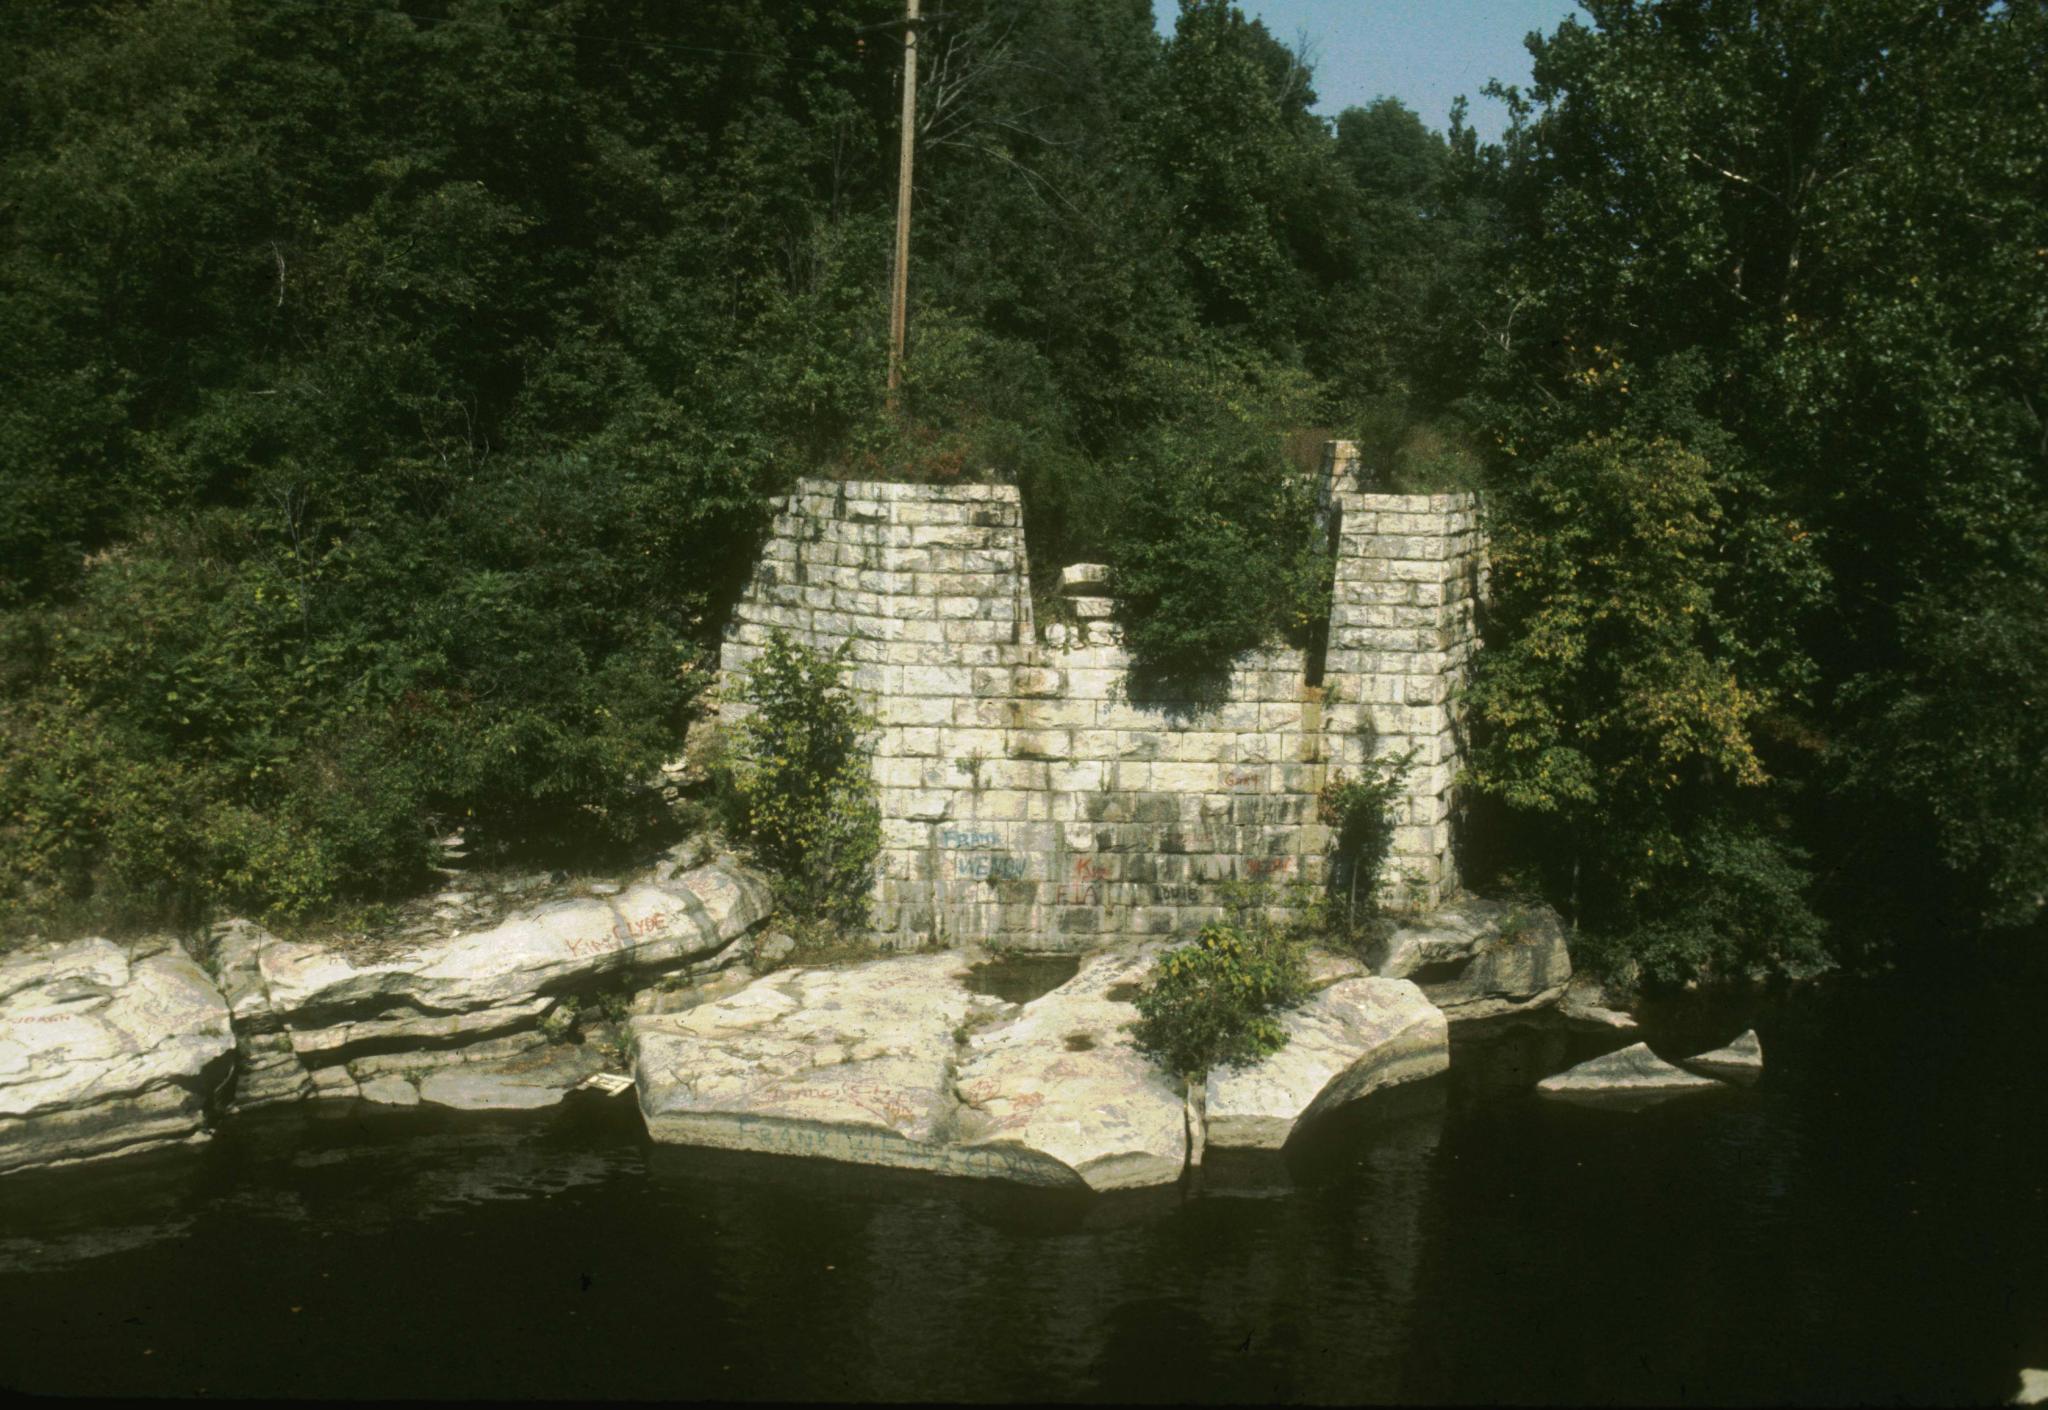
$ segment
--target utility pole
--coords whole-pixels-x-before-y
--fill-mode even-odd
[[[898,407],[907,325],[907,294],[917,76],[917,54],[920,0],[906,0],[897,220],[891,296],[890,349],[887,379],[887,401],[892,414]]]

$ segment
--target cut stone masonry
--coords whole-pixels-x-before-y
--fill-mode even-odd
[[[1316,819],[1316,796],[1338,769],[1355,774],[1371,757],[1414,753],[1399,800],[1385,894],[1404,905],[1432,908],[1457,891],[1450,825],[1461,728],[1454,694],[1473,652],[1482,554],[1471,495],[1402,496],[1359,491],[1355,449],[1338,441],[1326,451],[1322,499],[1337,548],[1334,600],[1320,685],[1311,685],[1304,651],[1271,647],[1238,658],[1220,703],[1130,698],[1128,664],[1099,565],[1065,567],[1061,587],[1077,624],[1034,629],[1019,497],[1014,487],[802,480],[785,505],[728,631],[720,662],[727,683],[756,659],[774,629],[822,651],[850,643],[852,682],[879,721],[873,764],[883,819],[883,848],[872,906],[877,940],[900,947],[971,942],[1018,950],[1088,950],[1126,935],[1181,933],[1221,914],[1221,882],[1322,883],[1330,830]]]

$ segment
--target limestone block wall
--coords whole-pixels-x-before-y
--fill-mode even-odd
[[[1300,650],[1261,650],[1238,661],[1219,703],[1131,699],[1126,655],[1093,571],[1070,570],[1070,602],[1081,625],[1034,631],[1020,505],[1014,487],[802,481],[785,506],[727,634],[720,667],[726,679],[750,665],[774,628],[824,650],[852,641],[855,679],[880,723],[874,758],[885,836],[872,916],[878,939],[901,947],[976,942],[1004,948],[1079,951],[1131,934],[1181,933],[1220,913],[1218,885],[1229,880],[1321,883],[1329,834],[1316,817],[1316,796],[1335,768],[1356,769],[1373,755],[1418,750],[1398,819],[1390,894],[1431,906],[1456,889],[1448,825],[1459,735],[1450,694],[1471,652],[1477,546],[1469,498],[1365,495],[1341,450],[1326,471],[1340,552],[1332,626],[1321,686],[1307,685],[1310,664]]]
[[[1339,540],[1325,677],[1365,705],[1378,756],[1413,754],[1404,795],[1395,805],[1396,830],[1389,876],[1397,877],[1395,898],[1435,906],[1458,889],[1452,843],[1453,781],[1463,759],[1464,711],[1456,696],[1478,644],[1475,616],[1484,581],[1484,553],[1474,498],[1468,494],[1417,496],[1379,494],[1339,488],[1334,495]]]

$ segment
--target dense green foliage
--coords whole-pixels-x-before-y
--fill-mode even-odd
[[[1470,770],[1473,782],[1539,823],[1529,834],[1569,839],[1571,906],[1602,918],[1604,929],[1640,930],[1652,978],[1810,967],[1819,960],[1814,919],[1803,901],[1795,857],[1761,794],[1768,778],[1753,741],[1760,720],[1802,684],[1743,654],[1744,640],[1721,597],[1731,570],[1720,486],[1704,458],[1667,440],[1639,441],[1620,433],[1563,447],[1500,488],[1490,549],[1497,638],[1469,698],[1489,727]],[[1818,572],[1802,555],[1787,552],[1775,600],[1793,602]]]
[[[885,416],[880,391],[895,139],[896,1],[441,0],[415,7],[258,0],[112,0],[96,6],[25,2],[0,12],[0,329],[10,350],[0,393],[0,908],[18,925],[237,905],[289,917],[417,885],[441,831],[464,825],[476,856],[646,835],[665,821],[649,779],[680,738],[723,613],[775,495],[800,471],[1007,478],[1025,486],[1041,566],[1107,555],[1152,578],[1164,645],[1226,652],[1303,613],[1293,500],[1259,477],[1275,460],[1246,429],[1293,425],[1322,397],[1329,300],[1364,248],[1303,68],[1226,4],[1200,0],[1163,41],[1143,0],[964,0],[927,34],[908,417]],[[1207,551],[1210,577],[1181,589],[1110,536],[1131,479],[1164,475],[1161,434],[1220,460],[1214,482],[1245,525],[1160,563]],[[1207,632],[1188,605],[1214,581],[1217,554],[1261,584],[1261,615]],[[1211,481],[1193,474],[1179,502],[1198,506]],[[1231,387],[1221,415],[1202,389]]]
[[[1278,635],[1301,641],[1314,620],[1327,616],[1333,565],[1316,532],[1314,483],[1283,458],[1278,422],[1234,414],[1228,409],[1265,395],[1269,402],[1300,404],[1302,396],[1246,387],[1239,376],[1202,377],[1191,367],[1186,411],[1122,462],[1101,468],[1102,541],[1112,573],[1110,587],[1125,615],[1125,637],[1142,690],[1155,687],[1173,694],[1199,693],[1233,657]]]
[[[1523,820],[1518,847],[1623,963],[1653,978],[1808,967],[1819,954],[1812,906],[1897,927],[2035,917],[2048,886],[2048,741],[2038,703],[2048,659],[2048,237],[2048,7],[1891,0],[1756,9],[1708,0],[1595,1],[1591,19],[1531,40],[1535,80],[1487,180],[1501,225],[1472,414],[1499,438],[1492,512],[1495,606],[1478,688],[1476,781]]]
[[[1132,1029],[1136,1045],[1170,1071],[1198,1082],[1210,1067],[1248,1064],[1281,1049],[1288,1039],[1275,1014],[1307,997],[1309,986],[1304,944],[1275,926],[1255,897],[1246,897],[1228,920],[1206,924],[1193,943],[1165,951],[1134,1001],[1141,1017]]]
[[[1562,903],[1615,973],[1656,980],[1813,967],[1824,933],[2038,918],[2048,876],[2048,46],[2045,0],[1864,0],[1765,8],[1710,0],[1596,0],[1544,37],[1502,143],[1481,145],[1458,113],[1440,135],[1391,100],[1321,119],[1305,64],[1225,0],[1187,0],[1163,37],[1145,0],[947,0],[924,34],[910,360],[901,416],[881,396],[896,129],[899,0],[428,0],[409,6],[312,0],[25,0],[0,12],[0,570],[0,933],[236,907],[300,916],[416,886],[450,827],[481,856],[643,840],[671,823],[650,782],[694,708],[719,625],[776,495],[800,472],[1016,482],[1038,570],[1108,561],[1143,677],[1199,684],[1244,647],[1318,619],[1329,570],[1279,436],[1353,435],[1395,488],[1485,487],[1495,555],[1486,651],[1472,689],[1472,795],[1504,816],[1505,864]]]
[[[857,705],[848,686],[846,648],[829,657],[793,641],[777,630],[739,684],[738,699],[748,708],[737,723],[725,763],[737,830],[775,877],[782,905],[795,916],[857,929],[865,920],[874,867],[881,843],[880,816],[870,764],[873,722]]]

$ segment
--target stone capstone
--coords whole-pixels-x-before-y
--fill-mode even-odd
[[[234,1044],[227,1001],[176,940],[158,937],[123,945],[102,938],[41,946],[0,957],[0,1172],[101,1157],[202,1138],[207,1102],[226,1075]]]
[[[1218,1148],[1279,1148],[1306,1123],[1325,1113],[1382,1088],[1435,1075],[1449,1066],[1448,1025],[1444,1015],[1411,981],[1347,977],[1321,990],[1300,1006],[1279,1016],[1289,1041],[1281,1050],[1248,1067],[1211,1069],[1206,1081],[1207,1143]]]
[[[1725,1046],[1684,1060],[1686,1068],[1701,1070],[1710,1075],[1748,1083],[1756,1081],[1763,1072],[1763,1057],[1758,1036],[1752,1028]]]
[[[216,930],[214,967],[234,1015],[241,1070],[234,1099],[240,1108],[312,1096],[355,1096],[362,1081],[411,1069],[513,1059],[544,1044],[540,1023],[564,995],[667,975],[708,973],[741,960],[739,940],[768,915],[771,905],[767,884],[726,859],[678,874],[657,870],[624,882],[616,893],[556,901],[514,913],[493,927],[371,959],[338,948],[283,940],[245,921],[230,922]]]
[[[1695,1075],[1660,1059],[1643,1043],[1639,1043],[1588,1061],[1538,1082],[1537,1090],[1546,1096],[1574,1098],[1653,1097],[1720,1088],[1724,1085],[1712,1078]]]
[[[1560,920],[1548,906],[1468,898],[1434,911],[1418,923],[1398,928],[1386,943],[1385,956],[1374,970],[1380,977],[1412,979],[1452,1021],[1485,1018],[1547,1006],[1559,1000],[1573,974]]]
[[[1066,595],[1101,595],[1105,592],[1110,579],[1110,569],[1106,564],[1078,563],[1062,568],[1060,576],[1060,591]]]

